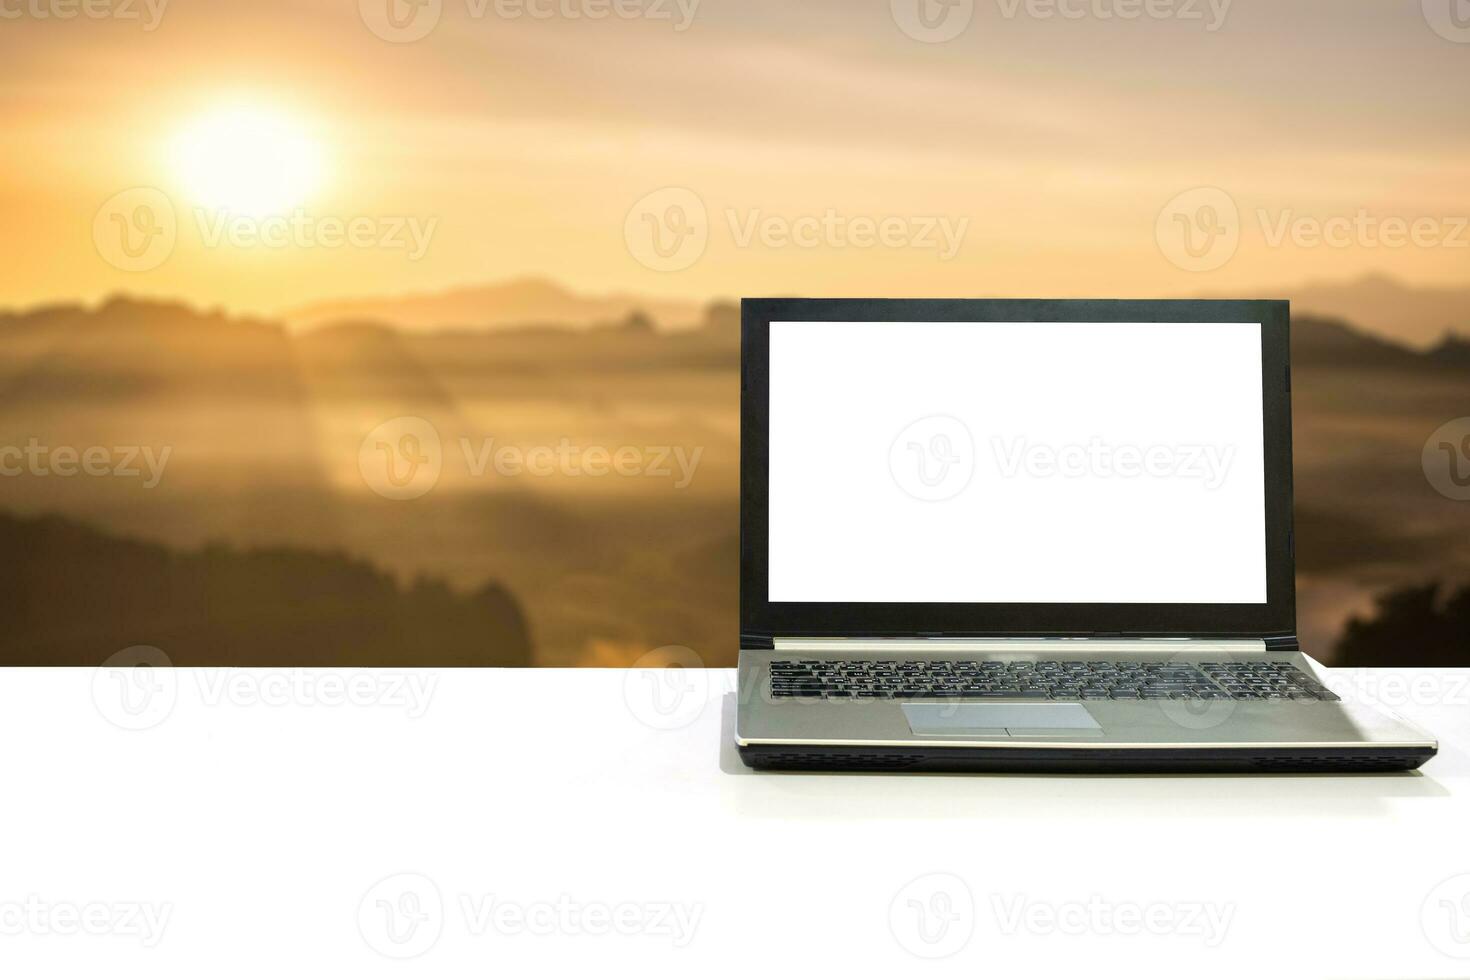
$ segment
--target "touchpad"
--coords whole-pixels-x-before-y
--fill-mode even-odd
[[[912,733],[919,735],[971,735],[987,737],[1067,736],[1076,737],[1101,736],[1102,728],[1082,704],[1049,702],[1033,704],[985,704],[933,702],[916,702],[901,704]]]

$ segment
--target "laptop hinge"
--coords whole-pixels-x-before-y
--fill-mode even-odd
[[[770,634],[740,632],[740,649],[747,650],[763,649],[767,650],[774,649],[773,638]]]
[[[1266,650],[1273,652],[1297,652],[1301,650],[1298,636],[1294,634],[1284,634],[1276,636],[1269,636],[1265,638]]]
[[[1263,653],[1269,649],[1266,640],[1260,638],[1230,639],[1168,638],[1164,637],[1134,638],[1112,637],[1005,638],[823,637],[774,637],[771,648],[778,651],[823,653],[1036,653],[1041,654],[1066,652],[1087,653]]]

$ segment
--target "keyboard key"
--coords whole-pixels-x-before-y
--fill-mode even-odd
[[[771,663],[771,692],[775,698],[832,698],[849,701],[901,698],[947,698],[1043,700],[1227,699],[1283,701],[1340,700],[1308,674],[1286,661],[1211,662],[1199,664],[1168,662],[925,660],[784,660]]]

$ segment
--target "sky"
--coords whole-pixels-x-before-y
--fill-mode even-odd
[[[584,292],[626,291],[698,299],[747,295],[1174,295],[1239,291],[1381,273],[1415,284],[1465,285],[1470,257],[1470,133],[1462,97],[1470,82],[1470,8],[1456,0],[872,0],[434,0],[85,0],[52,0],[0,0],[0,269],[0,307],[101,298],[120,291],[268,315],[319,299],[431,290],[536,275]]]

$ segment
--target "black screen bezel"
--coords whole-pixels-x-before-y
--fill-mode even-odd
[[[741,508],[740,620],[743,643],[779,636],[1056,636],[1295,637],[1295,603],[1288,302],[1271,300],[1038,300],[748,299],[742,301]],[[769,341],[772,321],[1070,322],[1224,322],[1261,324],[1267,600],[1264,604],[940,603],[800,603],[768,601]]]

